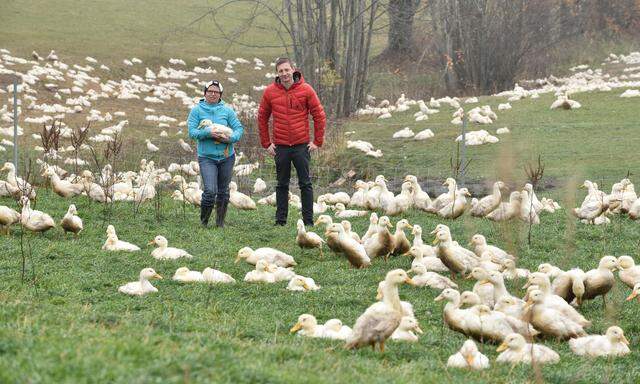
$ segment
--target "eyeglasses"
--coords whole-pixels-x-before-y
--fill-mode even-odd
[[[220,94],[223,92],[212,90],[207,90],[206,93],[209,94]]]

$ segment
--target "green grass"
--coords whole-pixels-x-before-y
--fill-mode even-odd
[[[548,109],[555,98],[551,93],[538,98],[511,102],[512,110],[497,111],[498,104],[506,102],[506,98],[481,97],[478,104],[462,104],[466,111],[478,105],[490,105],[498,116],[498,120],[492,125],[468,124],[467,131],[484,129],[495,135],[496,128],[508,127],[512,133],[499,135],[500,143],[466,147],[466,159],[471,161],[466,174],[470,179],[489,179],[504,178],[520,180],[524,177],[523,165],[536,162],[539,154],[545,166],[545,177],[564,179],[573,176],[607,180],[607,187],[614,180],[619,180],[640,166],[640,158],[632,155],[640,143],[637,124],[633,116],[637,113],[637,100],[619,98],[624,89],[618,89],[608,92],[579,93],[571,97],[583,104],[581,109],[569,111]],[[349,138],[369,141],[384,152],[384,157],[377,159],[362,156],[355,148],[346,152],[344,161],[351,161],[350,165],[385,174],[389,177],[413,172],[420,177],[443,179],[452,174],[451,159],[456,157],[458,146],[453,140],[461,133],[461,127],[451,124],[453,109],[446,105],[438,114],[430,115],[429,121],[415,122],[412,114],[418,110],[415,106],[408,112],[395,114],[391,119],[379,120],[374,117],[366,117],[350,121],[344,126],[344,131],[356,131]],[[435,134],[434,138],[423,141],[408,139],[392,139],[393,132],[408,126],[416,133],[429,127]]]
[[[409,268],[409,258],[393,258],[387,263],[376,259],[369,270],[350,270],[345,260],[329,253],[322,261],[314,251],[300,252],[294,242],[294,212],[290,213],[290,225],[283,229],[271,227],[273,208],[261,206],[257,212],[240,212],[231,208],[226,229],[201,229],[197,224],[197,212],[188,206],[183,217],[181,205],[165,200],[162,221],[157,221],[151,205],[144,206],[137,216],[129,204],[117,205],[111,221],[121,238],[143,246],[158,233],[167,237],[171,245],[187,249],[195,257],[191,260],[157,261],[150,256],[151,246],[135,254],[101,252],[106,224],[102,221],[102,207],[83,198],[74,200],[86,227],[78,240],[66,239],[56,230],[42,236],[25,233],[23,240],[32,250],[27,254],[25,282],[21,282],[20,228],[15,228],[11,236],[3,238],[0,287],[0,381],[8,382],[286,382],[420,381],[425,382],[523,382],[534,379],[530,367],[495,366],[479,374],[444,369],[447,357],[458,349],[465,338],[443,327],[441,304],[433,302],[436,290],[401,287],[401,299],[412,302],[425,335],[415,344],[389,343],[384,357],[367,349],[352,352],[343,350],[341,342],[298,338],[287,333],[301,313],[313,313],[321,322],[337,316],[349,325],[374,301],[376,285],[391,268]],[[444,223],[451,226],[454,238],[464,243],[476,232],[485,234],[489,242],[505,247],[519,257],[520,267],[535,268],[539,263],[549,261],[561,267],[594,268],[602,254],[628,254],[637,257],[638,225],[623,218],[614,218],[610,227],[577,226],[561,212],[543,216],[541,225],[534,228],[532,247],[526,244],[526,228],[520,225],[502,226],[482,220],[469,218]],[[610,307],[604,313],[600,299],[583,305],[583,314],[594,323],[590,333],[601,333],[611,324],[621,325],[631,342],[633,353],[625,358],[588,360],[571,355],[567,343],[544,342],[562,355],[560,364],[541,369],[546,382],[633,382],[640,373],[634,363],[637,358],[639,306],[623,301],[629,290],[618,281],[609,298]],[[322,288],[316,293],[293,293],[285,290],[286,282],[271,285],[247,284],[240,280],[252,267],[246,263],[233,264],[237,250],[243,246],[272,246],[294,255],[299,264],[295,271],[314,278]],[[210,265],[234,275],[238,284],[212,286],[176,283],[169,278],[180,265],[199,271]],[[125,296],[117,292],[118,285],[135,280],[143,267],[153,267],[166,278],[154,283],[160,292],[141,298]],[[42,189],[37,207],[60,219],[69,202]],[[443,220],[412,211],[405,217],[427,230]],[[354,220],[354,229],[362,233],[367,227],[366,219]],[[479,347],[494,361],[496,347],[487,345]],[[522,282],[508,284],[511,292],[520,295]],[[471,289],[470,281],[458,281],[462,289]],[[9,199],[1,199],[0,204],[13,205]]]
[[[56,50],[63,61],[67,56],[81,62],[88,55],[108,64],[121,64],[123,58],[138,57],[144,61],[153,63],[166,62],[170,56],[194,60],[198,56],[218,55],[227,58],[247,55],[247,49],[239,45],[231,45],[217,37],[214,20],[208,15],[199,22],[190,24],[224,2],[217,0],[210,1],[168,0],[155,1],[147,0],[138,1],[114,0],[86,3],[69,0],[57,1],[53,3],[39,0],[26,2],[8,1],[0,5],[2,17],[0,45],[24,56],[30,55],[33,49],[45,56],[52,49]],[[231,32],[244,25],[250,6],[240,3],[226,8],[216,16],[216,21],[227,31]],[[251,42],[257,46],[272,45],[277,38],[274,30],[250,31],[240,42]],[[281,51],[273,48],[260,50],[252,47],[251,53],[273,56],[281,55]],[[266,21],[261,17],[256,21],[263,25]]]

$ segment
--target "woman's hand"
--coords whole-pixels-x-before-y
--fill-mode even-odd
[[[229,143],[229,138],[219,133],[213,132],[211,132],[211,137],[216,141],[223,143]]]

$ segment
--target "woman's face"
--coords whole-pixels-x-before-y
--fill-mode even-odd
[[[219,102],[221,94],[220,90],[217,86],[213,85],[211,85],[207,90],[205,93],[205,99],[207,103],[211,103],[211,104]]]

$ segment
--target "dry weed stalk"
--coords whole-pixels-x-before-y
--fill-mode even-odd
[[[545,166],[541,159],[541,155],[538,155],[537,163],[535,166],[530,163],[525,164],[524,170],[529,182],[532,186],[532,196],[530,196],[529,218],[528,237],[528,245],[531,246],[531,237],[533,221],[531,216],[533,211],[533,199],[532,197],[536,187],[542,178],[544,174],[544,170]]]

